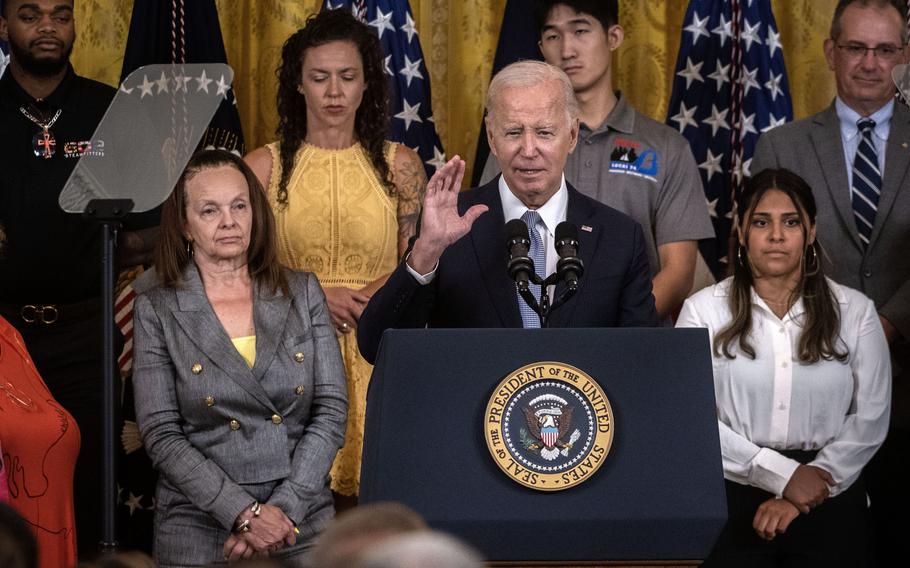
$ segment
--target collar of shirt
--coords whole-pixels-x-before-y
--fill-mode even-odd
[[[626,134],[630,134],[634,132],[635,112],[633,108],[623,96],[621,91],[616,91],[617,103],[611,111],[604,122],[598,127],[594,129],[583,123],[580,125],[580,129],[586,136],[592,136],[606,134],[612,131],[616,131]]]
[[[552,240],[557,225],[561,222],[566,220],[568,199],[568,194],[565,176],[562,174],[559,189],[545,204],[536,210],[546,228],[548,234]],[[503,175],[499,177],[498,187],[503,209],[504,218],[507,222],[513,219],[520,219],[529,208],[519,200],[509,188]]]
[[[805,312],[805,305],[801,296],[790,308],[784,318],[778,318],[782,321],[795,320]],[[752,286],[750,292],[752,304],[760,308],[765,314],[765,316],[777,317],[767,304],[757,293]],[[714,296],[719,297],[730,297],[733,280],[731,276],[716,285],[714,289]],[[845,305],[848,301],[843,291],[837,286],[830,279],[826,278],[829,289],[839,305]]]
[[[846,141],[851,141],[860,133],[856,123],[863,117],[858,113],[843,102],[840,97],[836,97],[835,104],[836,113],[840,121],[840,127],[842,138]],[[876,137],[883,141],[887,141],[890,130],[890,121],[893,115],[895,101],[892,99],[869,117],[874,121],[876,125],[873,131]]]
[[[12,73],[7,70],[0,79],[0,101],[9,106],[16,107],[25,106],[37,103],[36,99],[27,93],[12,76]],[[72,97],[68,96],[75,79],[75,73],[73,68],[70,64],[61,82],[53,92],[43,100],[40,106],[46,106],[50,108],[62,108],[66,110],[73,110]]]

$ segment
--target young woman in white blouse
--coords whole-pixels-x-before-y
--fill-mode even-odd
[[[677,327],[708,327],[712,349],[716,403],[729,515],[728,523],[704,566],[862,566],[866,562],[867,503],[861,472],[887,435],[890,401],[890,368],[888,347],[873,302],[862,294],[824,278],[820,250],[815,238],[816,205],[808,184],[788,170],[764,170],[748,182],[737,204],[736,243],[731,258],[733,276],[692,296],[684,304]]]

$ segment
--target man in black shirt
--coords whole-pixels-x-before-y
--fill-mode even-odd
[[[0,17],[0,39],[10,42],[10,63],[0,81],[0,313],[21,332],[36,366],[56,399],[74,416],[80,428],[82,444],[75,475],[76,525],[81,558],[95,552],[101,536],[101,340],[102,316],[100,270],[100,228],[78,215],[63,213],[57,198],[79,159],[102,159],[105,141],[91,138],[116,91],[111,87],[77,76],[68,62],[75,38],[72,0],[5,0]],[[143,261],[152,246],[155,228],[120,233],[121,260],[132,264]]]

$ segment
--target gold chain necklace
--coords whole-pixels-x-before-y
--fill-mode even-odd
[[[40,120],[28,112],[27,108],[21,107],[19,109],[24,116],[43,130],[33,137],[33,151],[36,157],[47,159],[52,158],[55,152],[56,141],[50,129],[61,115],[63,109],[58,109],[54,115],[50,120],[44,121]]]

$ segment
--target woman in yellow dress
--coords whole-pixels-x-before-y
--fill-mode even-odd
[[[310,17],[304,27],[289,38],[283,48],[277,101],[279,118],[278,141],[255,150],[245,158],[266,188],[277,219],[281,260],[287,267],[314,272],[323,286],[341,347],[347,373],[350,405],[346,438],[332,469],[332,489],[343,497],[358,495],[366,394],[372,368],[359,354],[354,331],[363,308],[396,265],[415,229],[426,178],[422,161],[412,149],[387,141],[389,98],[380,42],[374,31],[344,10],[329,10]]]

